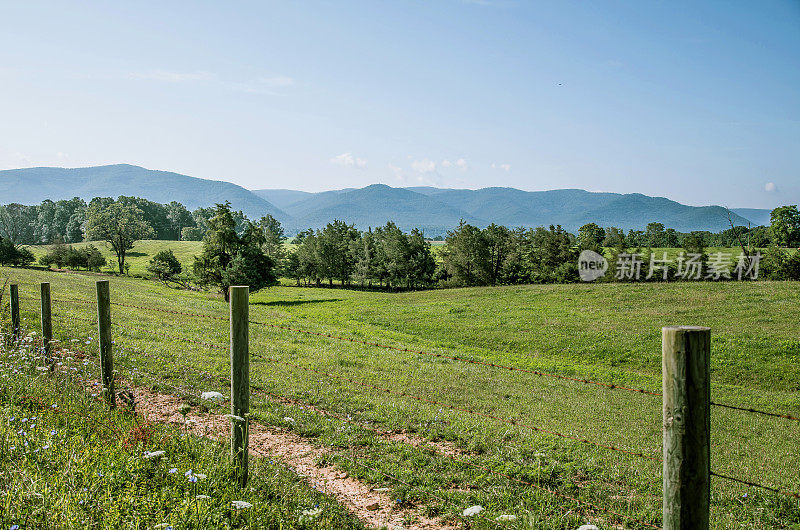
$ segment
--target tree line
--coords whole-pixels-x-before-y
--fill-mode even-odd
[[[151,259],[149,270],[159,280],[219,287],[222,292],[236,282],[262,288],[280,277],[292,278],[299,285],[337,285],[390,289],[417,289],[438,286],[464,286],[577,281],[579,252],[591,249],[608,257],[613,264],[621,255],[644,254],[651,248],[682,248],[708,262],[707,246],[738,247],[749,257],[757,248],[765,248],[764,275],[778,279],[800,279],[800,252],[784,248],[800,246],[800,213],[795,205],[773,209],[770,226],[747,227],[737,226],[718,233],[702,232],[682,233],[656,222],[648,224],[645,230],[627,230],[587,223],[573,235],[559,226],[514,229],[493,224],[482,228],[463,222],[449,232],[436,256],[421,230],[402,231],[393,223],[363,231],[336,219],[322,229],[301,231],[294,237],[292,249],[286,247],[287,238],[280,223],[269,214],[254,222],[226,203],[189,212],[181,203],[158,204],[141,198],[121,196],[114,198],[93,198],[88,204],[81,199],[46,201],[34,206],[11,204],[0,207],[0,264],[25,265],[34,258],[24,245],[50,243],[55,245],[41,260],[42,264],[98,270],[106,261],[95,246],[76,249],[66,244],[82,241],[105,241],[115,254],[119,273],[127,272],[126,254],[140,239],[164,239],[203,240],[203,250],[187,272],[169,250]]]
[[[115,204],[137,209],[142,221],[150,227],[149,237],[158,240],[172,240],[201,241],[208,228],[208,220],[216,213],[213,207],[195,209],[192,213],[181,203],[174,201],[167,204],[161,204],[138,197],[120,196],[116,200],[109,197],[96,197],[89,202],[77,197],[72,199],[55,201],[47,200],[38,205],[24,205],[16,203],[0,206],[0,236],[13,242],[14,245],[43,245],[61,243],[76,243],[86,241],[91,235],[87,233],[87,220]],[[241,211],[232,211],[232,215],[238,229],[243,229],[245,217]]]

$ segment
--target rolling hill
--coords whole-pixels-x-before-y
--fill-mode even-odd
[[[284,212],[266,200],[239,186],[228,182],[202,179],[171,172],[151,170],[128,164],[113,165],[79,168],[67,168],[45,167],[18,169],[0,171],[0,203],[16,202],[24,204],[36,204],[46,199],[56,200],[80,197],[86,200],[99,196],[104,197],[124,195],[143,197],[159,203],[178,201],[191,210],[229,200],[235,210],[240,210],[253,219],[269,213],[283,222],[290,218]]]
[[[624,229],[643,229],[647,223],[655,221],[680,231],[702,230],[719,231],[728,228],[728,210],[719,206],[690,207],[665,198],[639,194],[599,193],[576,189],[566,189],[530,192],[512,188],[494,187],[475,190],[426,187],[395,188],[382,184],[315,193],[286,189],[264,189],[251,191],[232,183],[196,178],[171,172],[150,170],[136,166],[121,164],[84,168],[31,168],[0,171],[0,204],[15,202],[34,205],[45,199],[66,199],[78,196],[88,200],[96,196],[136,195],[161,203],[177,200],[191,209],[227,200],[253,220],[268,213],[280,220],[290,235],[305,228],[320,228],[334,219],[341,219],[361,229],[379,226],[391,220],[403,229],[420,228],[429,236],[443,235],[463,220],[481,227],[493,223],[514,227],[519,226],[531,227],[559,224],[574,233],[584,223],[595,222],[603,226],[617,226]],[[732,210],[733,223],[753,226],[768,223],[770,211],[754,209]]]

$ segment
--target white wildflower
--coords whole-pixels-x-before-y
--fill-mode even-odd
[[[291,423],[295,423],[295,422],[294,418],[289,417],[285,417],[284,416],[283,421]]]
[[[147,459],[157,459],[164,455],[166,451],[160,450],[152,452],[148,451],[144,451],[144,458]]]
[[[476,515],[482,511],[483,511],[483,507],[479,505],[475,505],[468,508],[463,511],[463,516],[467,517],[471,517]]]
[[[252,504],[248,502],[244,501],[232,501],[232,506],[236,509],[247,509],[252,507]]]
[[[199,494],[201,495],[196,495],[196,499],[201,500],[207,500],[211,499],[211,497],[207,495]]]
[[[201,394],[201,398],[203,399],[215,401],[224,401],[224,396],[219,392],[214,391],[210,391],[208,392],[204,392]]]
[[[498,516],[496,519],[497,522],[516,521],[517,517],[514,515],[506,514],[505,514]]]
[[[591,524],[587,524],[579,527],[578,530],[599,530],[599,528],[595,525]]]

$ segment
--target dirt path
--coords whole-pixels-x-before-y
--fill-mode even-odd
[[[404,529],[411,530],[450,529],[454,527],[424,516],[418,510],[400,507],[383,491],[379,491],[351,477],[344,471],[334,466],[321,467],[315,463],[318,458],[329,453],[326,449],[312,445],[296,434],[251,423],[250,432],[250,453],[263,457],[270,457],[284,463],[307,481],[314,488],[335,498],[366,525],[376,528]],[[176,396],[156,393],[146,388],[134,388],[137,411],[150,421],[173,424],[190,429],[193,434],[204,436],[217,440],[226,440],[230,434],[230,420],[224,415],[212,413],[200,413],[194,409],[188,413],[185,420],[178,410],[186,402]],[[421,445],[426,443],[409,435],[399,434],[387,434],[387,439]],[[450,446],[447,451],[455,451]]]

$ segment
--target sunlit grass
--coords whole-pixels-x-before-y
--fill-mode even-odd
[[[661,398],[539,377],[532,375],[251,325],[252,381],[254,387],[296,400],[295,404],[278,402],[263,393],[254,392],[252,409],[260,421],[295,431],[333,450],[329,459],[366,482],[392,489],[392,497],[455,520],[471,504],[484,505],[486,518],[471,523],[479,526],[502,514],[513,513],[541,528],[574,528],[586,520],[619,521],[614,517],[473,467],[479,465],[658,525],[660,517],[660,464],[392,394],[383,393],[339,379],[259,359],[259,355],[437,401],[658,457],[661,443]],[[799,415],[800,293],[793,283],[760,282],[756,283],[612,284],[497,287],[405,293],[371,293],[334,289],[272,288],[251,296],[252,320],[523,367],[620,383],[656,391],[660,389],[660,330],[663,325],[692,324],[712,327],[713,400]],[[227,322],[112,306],[119,368],[138,382],[198,397],[201,390],[228,392],[224,380],[230,370],[226,352],[179,341],[182,336],[225,346],[228,339]],[[800,424],[788,421],[713,408],[712,467],[721,472],[794,491],[798,490]],[[714,527],[774,528],[800,525],[800,508],[796,501],[714,480]],[[224,316],[228,309],[218,296],[169,289],[137,279],[113,279],[112,298],[118,302]],[[354,425],[318,415],[307,407],[313,404],[374,428],[411,431],[431,441],[449,440],[469,453],[460,462],[397,442],[389,442]],[[54,298],[93,300],[94,277],[2,269],[20,283],[23,295],[34,296],[38,281],[51,281]],[[93,334],[94,325],[70,317],[93,318],[93,306],[56,303],[57,331]],[[24,301],[22,314],[35,326],[35,302]],[[151,336],[152,329],[170,337]]]

